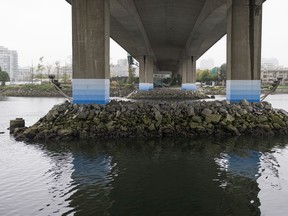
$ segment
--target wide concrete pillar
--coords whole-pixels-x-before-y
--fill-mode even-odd
[[[190,57],[187,57],[183,60],[181,65],[182,77],[182,90],[197,90],[196,83],[196,59],[192,56],[188,56]]]
[[[149,90],[153,89],[154,85],[153,84],[154,66],[154,62],[152,58],[147,56],[141,56],[139,59],[139,90]]]
[[[73,103],[80,104],[96,103],[97,104],[105,104],[109,102],[110,75],[109,60],[110,20],[110,15],[109,0],[72,0],[72,24],[73,56],[73,78],[72,85]]]
[[[262,6],[263,0],[227,0],[227,10],[228,8],[227,17],[227,78],[226,95],[228,101],[239,101],[243,99],[246,99],[251,102],[255,102],[260,101],[260,94],[261,84],[260,80],[261,64],[261,39],[262,17]]]

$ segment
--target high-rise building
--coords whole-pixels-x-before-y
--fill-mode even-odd
[[[278,68],[279,66],[279,61],[277,59],[273,58],[262,58],[261,61],[261,69],[264,70],[274,70]]]
[[[12,82],[17,80],[18,70],[18,55],[17,51],[11,50],[8,49],[2,46],[0,46],[0,67],[1,67],[3,71],[5,71],[9,74],[11,82]]]
[[[112,68],[110,68],[112,75],[113,76],[120,76],[118,77],[128,76],[128,60],[126,59],[119,59],[116,65],[113,65]]]

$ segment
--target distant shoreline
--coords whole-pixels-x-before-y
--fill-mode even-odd
[[[38,85],[30,84],[25,84],[23,85],[15,85],[1,86],[0,89],[0,96],[15,97],[64,97],[58,92],[57,92],[53,85],[49,84]],[[71,86],[70,87],[67,85],[63,85],[62,89],[64,93],[70,96],[72,95]]]
[[[63,97],[54,87],[53,85],[47,83],[47,84],[38,85],[30,84],[16,85],[12,85],[0,86],[0,96],[15,97]],[[110,97],[125,97],[135,90],[135,88],[128,86],[123,86],[119,87],[111,86],[110,91]],[[201,90],[204,93],[208,95],[225,95],[226,91],[225,87],[202,87]],[[72,95],[72,89],[71,84],[63,84],[62,87],[62,91],[67,95],[71,97]],[[281,86],[272,94],[288,94],[288,86]],[[266,93],[270,90],[266,88],[261,90],[261,93]]]

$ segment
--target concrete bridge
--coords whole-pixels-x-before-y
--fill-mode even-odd
[[[74,103],[95,103],[104,104],[109,101],[109,80],[110,76],[109,65],[109,38],[111,37],[134,57],[140,64],[139,79],[139,90],[146,90],[153,89],[153,71],[170,71],[182,74],[182,90],[196,90],[196,60],[220,39],[223,35],[227,34],[227,101],[238,101],[245,98],[250,101],[260,101],[261,30],[262,22],[262,5],[265,0],[66,0],[72,5],[73,73],[73,95]]]

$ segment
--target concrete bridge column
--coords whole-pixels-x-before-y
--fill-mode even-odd
[[[186,73],[187,75],[186,71],[186,67],[184,59],[183,58],[180,62],[179,71],[181,75],[182,81],[182,85],[185,83],[187,83]]]
[[[140,59],[139,64],[139,90],[149,90],[153,89],[153,81],[154,67],[154,63],[152,58],[147,56],[142,56],[138,59]]]
[[[109,0],[73,0],[72,5],[72,19],[73,59],[73,78],[72,85],[73,103],[80,104],[94,103],[99,104],[105,104],[109,102],[110,86],[109,52],[110,28],[110,13]]]
[[[226,95],[228,101],[239,101],[243,99],[246,99],[251,102],[255,102],[260,101],[260,87],[261,53],[261,38],[262,16],[262,6],[263,0],[227,0],[227,10],[228,8],[227,17],[227,82]]]
[[[182,90],[193,90],[193,91],[197,89],[196,84],[196,59],[192,56],[190,56],[185,58],[182,64]]]

